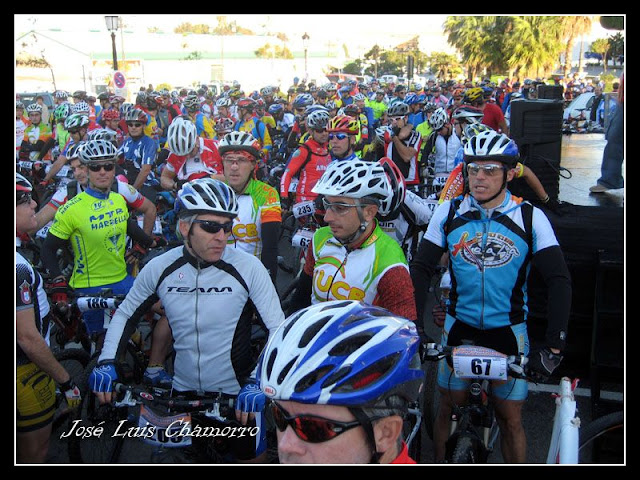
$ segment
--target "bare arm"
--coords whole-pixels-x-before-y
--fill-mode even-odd
[[[407,147],[398,136],[392,137],[392,141],[399,154],[403,161],[410,162],[413,157],[417,154],[417,150],[411,147]]]
[[[155,205],[148,199],[145,196],[144,199],[143,204],[136,210],[143,214],[143,224],[142,228],[147,235],[152,235],[152,233],[156,217],[157,210]]]
[[[67,162],[67,158],[62,154],[58,156],[58,157],[52,165],[51,168],[42,181],[46,182],[50,181],[60,170]]]
[[[133,186],[138,190],[140,190],[147,178],[150,172],[151,172],[152,166],[151,164],[146,164],[142,165]]]

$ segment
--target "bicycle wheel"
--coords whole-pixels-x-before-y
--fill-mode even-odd
[[[624,411],[617,411],[594,420],[580,429],[579,458],[579,464],[600,463],[624,463]]]
[[[89,354],[82,349],[76,348],[70,349],[55,351],[54,356],[59,363],[64,367],[81,391],[82,396],[86,395],[87,387],[83,382],[84,371],[90,359]],[[56,434],[59,428],[68,426],[69,414],[73,412],[68,407],[65,398],[64,392],[59,392],[57,400],[57,407],[53,422],[53,434]]]
[[[457,440],[455,447],[451,456],[450,463],[459,464],[466,464],[483,463],[482,459],[480,443],[479,440],[468,435],[460,435]]]

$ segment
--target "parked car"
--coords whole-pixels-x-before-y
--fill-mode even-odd
[[[583,117],[588,120],[590,111],[594,101],[595,95],[593,92],[585,92],[574,98],[564,110],[563,120],[568,122],[570,117],[574,119],[580,118],[582,113],[584,113]]]
[[[53,110],[54,104],[54,98],[52,94],[48,92],[24,92],[16,94],[20,97],[20,100],[26,107],[31,104],[35,102],[38,95],[42,96],[45,104],[48,108],[50,112]]]

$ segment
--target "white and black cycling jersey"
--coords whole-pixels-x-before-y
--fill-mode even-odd
[[[151,260],[139,273],[132,288],[110,322],[100,358],[100,362],[116,358],[126,344],[128,336],[141,317],[160,299],[168,319],[174,341],[175,358],[173,388],[179,391],[222,392],[235,396],[255,367],[250,346],[251,328],[253,313],[257,312],[271,334],[285,319],[277,293],[267,271],[258,258],[240,250],[227,248],[219,261],[212,263],[198,263],[185,247],[177,247]]]

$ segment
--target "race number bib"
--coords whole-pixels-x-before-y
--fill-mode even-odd
[[[292,209],[295,218],[298,218],[311,215],[315,213],[315,205],[314,201],[307,201],[305,202],[301,202],[294,205]]]
[[[166,417],[158,415],[142,405],[140,411],[138,426],[143,431],[149,432],[149,435],[145,435],[144,440],[147,444],[172,448],[184,447],[191,445],[191,416],[186,413]]]
[[[299,229],[295,234],[292,239],[292,245],[299,248],[306,249],[311,243],[313,236],[313,232],[309,230],[305,229]]]
[[[155,235],[162,235],[163,231],[161,222],[159,216],[157,216],[155,220],[152,232]],[[144,221],[142,220],[144,220],[143,216],[138,216],[137,219],[138,224],[142,229]]]
[[[507,356],[499,352],[488,348],[478,346],[462,345],[454,348],[452,357],[455,376],[459,378],[476,378],[492,380],[507,380]]]
[[[293,178],[289,186],[289,190],[287,190],[291,193],[295,193],[297,190],[298,182],[299,182],[298,178]]]

